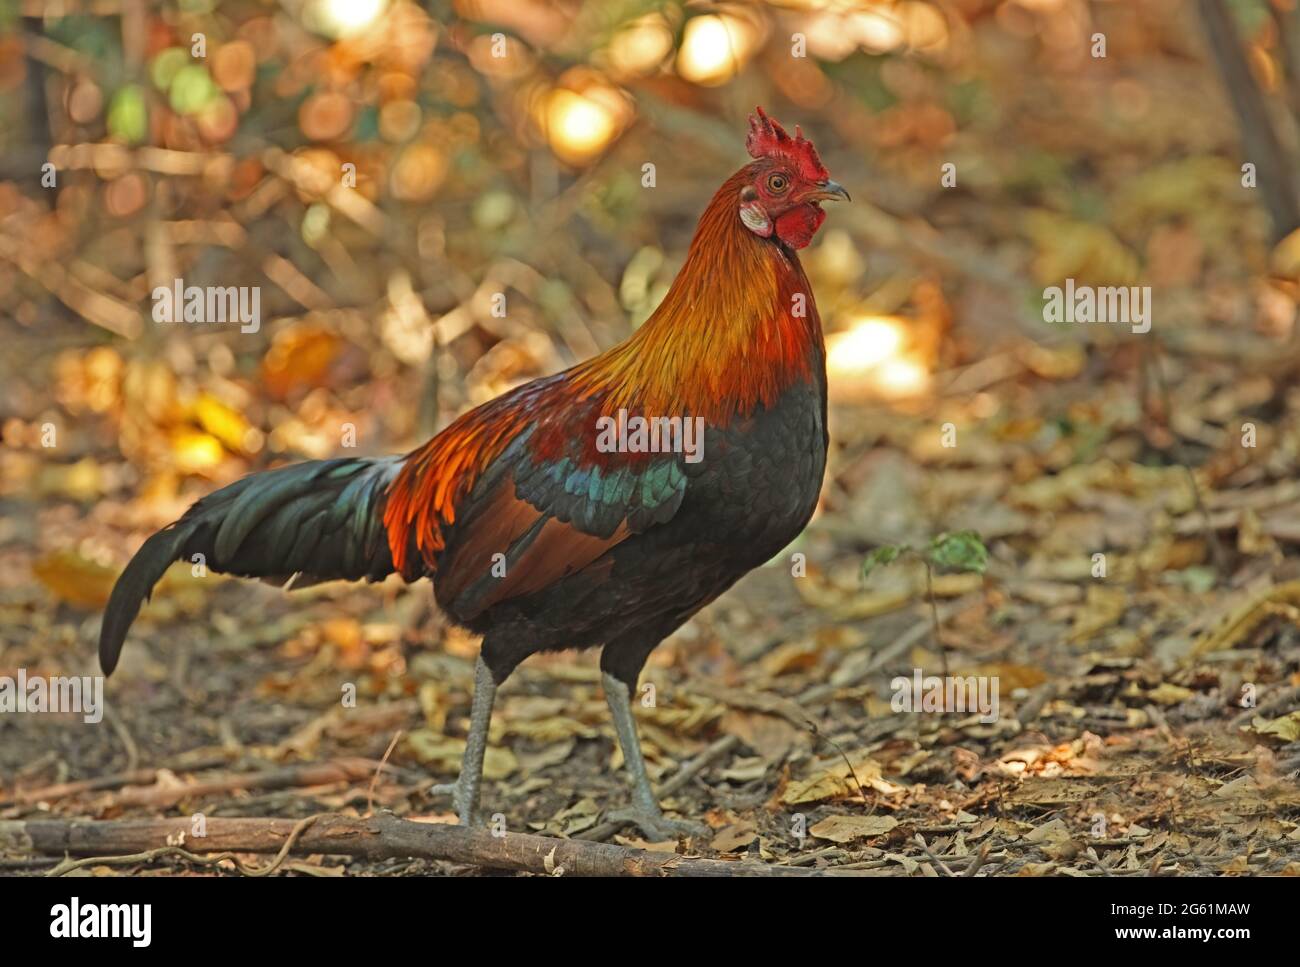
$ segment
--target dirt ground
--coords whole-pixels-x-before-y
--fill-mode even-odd
[[[450,804],[427,790],[455,776],[465,740],[476,642],[439,618],[427,583],[282,590],[174,566],[132,629],[101,720],[4,710],[7,678],[97,674],[95,640],[113,582],[141,543],[200,497],[251,472],[305,459],[409,452],[457,415],[527,380],[556,373],[628,338],[669,292],[708,200],[742,163],[754,105],[815,142],[821,163],[848,192],[801,255],[828,342],[831,452],[819,511],[799,541],[693,619],[650,657],[635,714],[668,814],[706,821],[712,833],[665,848],[714,859],[893,876],[1300,874],[1300,217],[1300,6],[1285,2],[1018,0],[727,4],[386,2],[360,4],[74,4],[0,24],[0,820],[282,817],[370,812],[454,823]],[[605,818],[629,797],[594,653],[530,658],[501,689],[490,738],[482,806],[504,829],[642,845],[632,830]],[[157,296],[185,283],[260,294],[257,325],[163,321]],[[1072,286],[1146,294],[1145,315],[1086,325],[1052,319],[1048,291]],[[277,875],[479,875],[480,865],[300,855]],[[93,875],[241,875],[238,867],[170,856],[80,869]],[[0,872],[38,876],[61,861],[0,839]],[[962,560],[927,571],[912,553],[863,571],[869,560],[964,541]],[[369,23],[315,24],[297,14],[321,6]],[[926,679],[950,679],[940,703]]]
[[[666,847],[694,855],[902,875],[1100,875],[1300,873],[1300,569],[1286,552],[1300,536],[1300,487],[1290,477],[1289,398],[1273,399],[1269,375],[1242,380],[1238,361],[1116,355],[1099,379],[1067,345],[1054,356],[1012,354],[944,376],[953,391],[907,408],[839,398],[832,409],[834,449],[822,510],[799,542],[691,621],[651,656],[637,713],[655,781],[662,784],[699,756],[703,767],[663,799],[670,814],[707,820],[712,836]],[[448,802],[426,796],[428,785],[454,777],[462,751],[476,643],[436,614],[428,585],[326,586],[288,594],[256,583],[195,576],[178,564],[143,611],[106,693],[109,712],[98,726],[63,715],[0,715],[0,819],[281,816],[388,809],[401,816],[455,822]],[[101,601],[132,548],[193,493],[146,505],[93,420],[82,424],[82,471],[42,463],[36,451],[9,450],[0,534],[0,674],[91,674]],[[482,805],[509,829],[644,845],[632,832],[601,820],[628,796],[593,653],[533,657],[502,687],[493,723]],[[861,574],[869,549],[975,527],[990,552],[985,573],[935,573],[931,612],[923,568],[905,560]],[[940,674],[996,684],[997,712],[892,709],[896,678]],[[470,874],[474,868],[418,860],[377,863],[315,856],[285,865],[286,874]],[[1272,413],[1254,448],[1238,446],[1226,414]],[[92,867],[98,874],[212,872],[174,858],[135,867]],[[1151,365],[1160,365],[1164,398],[1143,399],[1134,388]],[[90,465],[108,497],[78,501],[75,483]],[[39,873],[59,858],[6,855],[10,871]],[[1161,435],[1151,408],[1176,415],[1177,445]],[[1170,456],[1179,447],[1201,467],[1194,476]]]

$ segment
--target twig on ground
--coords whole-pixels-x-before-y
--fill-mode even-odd
[[[951,877],[955,875],[951,869],[937,856],[933,853],[922,835],[918,833],[914,836],[914,841],[918,844],[927,857],[938,867],[945,876]]]
[[[391,768],[373,760],[348,757],[321,763],[306,763],[258,772],[234,774],[182,783],[158,784],[141,787],[128,786],[110,797],[102,806],[122,807],[135,806],[168,807],[185,800],[238,790],[263,789],[267,790],[324,785],[341,782],[358,782],[369,778],[377,768]]]
[[[990,851],[990,845],[986,842],[980,849],[972,861],[967,865],[966,869],[962,872],[961,876],[966,877],[974,877],[987,860],[988,855]]]
[[[127,759],[126,772],[133,772],[138,768],[140,759],[139,750],[128,728],[120,716],[110,708],[106,712],[105,717],[112,728],[122,742],[126,753]]]
[[[373,774],[367,793],[367,807],[366,816],[373,815],[373,803],[375,790],[379,777],[402,735],[404,730],[398,729],[394,734],[392,739]]]
[[[64,854],[93,858],[102,865],[105,857],[140,862],[160,856],[205,853],[233,854],[252,853],[345,855],[368,860],[411,857],[550,875],[559,866],[570,876],[795,876],[840,875],[836,870],[810,870],[772,864],[692,858],[668,852],[633,849],[606,843],[560,839],[513,832],[498,836],[486,829],[413,822],[383,812],[369,819],[328,814],[297,822],[279,819],[208,819],[203,838],[187,838],[188,851],[172,845],[189,837],[189,819],[93,822],[53,820],[0,821],[0,849],[22,853]],[[274,863],[256,875],[266,875],[279,866]]]
[[[236,855],[226,851],[215,856],[203,856],[176,845],[170,845],[123,856],[95,856],[77,860],[66,859],[44,875],[52,877],[62,876],[79,868],[98,865],[132,865],[151,861],[162,856],[176,855],[189,861],[205,865],[215,865],[230,859],[241,874],[251,877],[267,876],[279,869],[302,834],[319,816],[313,815],[300,820],[293,828],[280,851],[269,865],[262,867],[246,867]]]
[[[1017,711],[1017,719],[1022,729],[1038,718],[1046,704],[1056,696],[1057,686],[1056,682],[1048,681],[1036,687]]]

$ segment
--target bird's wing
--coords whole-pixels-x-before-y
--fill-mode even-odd
[[[608,551],[631,536],[673,517],[686,491],[687,479],[675,454],[655,455],[658,459],[630,461],[623,453],[602,465],[570,456],[536,460],[529,446],[533,433],[522,435],[498,460],[498,474],[476,489],[461,510],[461,520],[448,531],[448,545],[437,566],[438,595],[459,616],[469,617],[501,601],[538,592],[570,574],[598,566]]]
[[[672,518],[680,506],[689,481],[680,453],[600,453],[593,448],[598,401],[567,398],[563,385],[547,380],[531,384],[461,418],[414,455],[390,491],[387,522],[395,559],[406,573],[419,561],[434,578],[438,599],[459,620],[469,621],[496,603],[538,592],[568,575],[611,564],[605,553],[631,536]],[[513,405],[497,405],[513,398]]]

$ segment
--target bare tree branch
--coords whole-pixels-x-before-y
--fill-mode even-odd
[[[159,857],[178,847],[193,854],[240,853],[280,854],[295,834],[288,852],[299,855],[318,854],[344,855],[371,860],[398,857],[422,858],[551,875],[598,876],[803,876],[829,874],[833,871],[686,857],[674,853],[634,849],[616,845],[515,833],[498,836],[486,829],[413,822],[383,812],[373,817],[321,816],[305,827],[301,821],[266,818],[207,818],[204,837],[191,837],[191,819],[111,821],[20,820],[0,821],[0,851],[25,855],[113,857],[144,852]]]

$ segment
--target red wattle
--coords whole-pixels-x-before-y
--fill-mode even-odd
[[[813,205],[799,205],[779,217],[775,224],[775,233],[781,241],[795,249],[802,249],[808,245],[826,217],[825,211]]]

